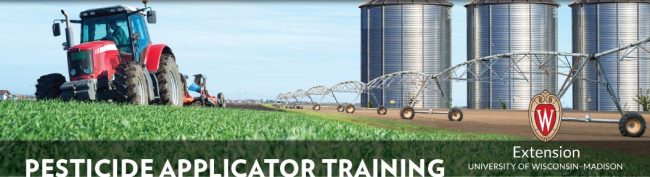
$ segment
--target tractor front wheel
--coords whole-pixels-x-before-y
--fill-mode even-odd
[[[183,106],[184,87],[184,83],[181,79],[181,75],[178,68],[177,64],[175,63],[175,59],[173,55],[169,54],[163,54],[160,59],[159,69],[156,73],[156,77],[158,81],[158,85],[159,89],[160,97],[159,103],[177,106]]]
[[[317,111],[321,109],[321,106],[318,104],[314,104],[312,109],[314,110],[318,110]]]
[[[60,88],[61,85],[66,81],[64,76],[60,74],[56,73],[41,76],[37,81],[35,95],[37,99],[37,100],[41,100],[54,99],[60,98],[61,93]]]
[[[449,110],[448,117],[449,121],[461,121],[463,118],[463,112],[458,108],[453,108]]]
[[[355,109],[354,105],[350,104],[346,106],[345,111],[346,113],[350,113],[350,114],[354,113],[356,109]]]
[[[402,119],[406,119],[410,120],[414,118],[415,114],[415,112],[413,108],[409,107],[404,107],[406,108],[402,108],[400,112],[400,115]]]
[[[146,81],[145,74],[143,70],[142,66],[135,62],[131,61],[131,62],[122,63],[118,66],[117,71],[115,75],[115,82],[117,102],[132,104],[145,105],[149,104],[148,91],[148,87]]]
[[[387,113],[387,108],[383,107],[385,106],[381,106],[377,109],[377,113],[380,115],[386,115]]]
[[[620,133],[624,136],[633,137],[639,137],[643,135],[645,131],[646,127],[646,122],[644,118],[638,113],[634,112],[630,112],[623,115],[623,116],[619,121],[619,129]]]

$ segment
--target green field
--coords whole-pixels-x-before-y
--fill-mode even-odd
[[[388,122],[357,122],[364,119],[355,120],[348,116],[324,117],[320,114],[278,111],[264,111],[237,109],[225,109],[193,107],[147,106],[122,105],[107,103],[88,102],[32,101],[6,101],[0,103],[0,140],[7,140],[507,140],[516,138],[503,135],[458,133],[411,125],[401,125]]]

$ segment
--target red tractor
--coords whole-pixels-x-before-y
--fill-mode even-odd
[[[184,102],[184,96],[187,92],[173,54],[171,48],[164,44],[153,44],[150,40],[147,23],[156,23],[156,13],[151,8],[146,6],[146,0],[144,0],[145,7],[138,9],[126,6],[114,6],[87,10],[80,12],[80,20],[71,20],[65,11],[61,11],[65,18],[56,20],[52,26],[54,36],[60,36],[60,24],[65,23],[66,42],[62,44],[66,50],[70,81],[66,82],[65,77],[61,74],[55,73],[42,76],[37,81],[35,94],[38,100],[61,98],[65,100],[112,100],[116,102],[144,105],[149,104],[164,104],[178,106],[182,106]],[[71,23],[80,24],[81,28],[81,44],[74,45]]]

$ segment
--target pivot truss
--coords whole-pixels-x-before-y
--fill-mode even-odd
[[[336,94],[339,93],[355,93],[356,95],[354,102],[356,102],[364,91],[366,84],[358,81],[345,81],[336,84],[330,87],[323,86],[321,85],[312,87],[305,91],[301,89],[291,92],[283,93],[278,95],[276,99],[282,102],[287,105],[295,105],[301,102],[301,99],[308,98],[310,103],[313,105],[312,109],[316,110],[320,110],[321,106],[319,103],[323,101],[327,96],[331,96],[335,101],[338,107],[339,111],[343,111],[344,108],[351,113],[354,112],[355,108],[353,104],[349,104],[345,107],[343,107],[341,101],[340,103]],[[314,100],[313,96],[321,96],[318,102]]]

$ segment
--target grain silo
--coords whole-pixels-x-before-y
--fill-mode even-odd
[[[557,8],[559,4],[553,0],[475,0],[465,5],[467,12],[467,54],[468,60],[496,54],[514,52],[543,51],[557,51]],[[531,79],[525,83],[512,80],[498,81],[497,76],[504,76],[516,74],[509,70],[510,61],[504,60],[491,61],[493,65],[491,72],[483,65],[471,68],[478,76],[467,76],[474,79],[479,78],[483,81],[468,81],[468,108],[477,109],[499,109],[505,106],[505,108],[523,110],[528,109],[530,99],[535,95],[546,89],[553,93],[557,90],[557,76],[552,73],[547,73],[537,68],[535,63],[539,61],[529,56],[516,63],[526,77]],[[557,63],[551,63],[553,67]]]
[[[578,0],[571,4],[573,20],[573,53],[587,53],[591,54],[600,52],[638,41],[650,35],[650,0]],[[623,51],[605,56],[600,58],[602,70],[611,84],[614,91],[620,98],[620,104],[625,111],[641,111],[640,107],[634,100],[640,88],[646,89],[650,87],[650,60],[642,59],[650,57],[647,51],[640,49],[631,52],[625,61],[617,61],[617,58],[629,51]],[[579,110],[610,111],[615,111],[616,107],[605,87],[594,82],[583,80],[576,80],[573,87],[573,108]],[[587,64],[580,76],[595,81],[601,80],[594,69],[593,65]],[[644,44],[643,48],[650,49],[650,44]]]
[[[450,12],[452,4],[446,0],[369,0],[360,5],[361,13],[361,80],[365,83],[382,75],[400,71],[412,71],[430,74],[438,73],[450,66],[451,60],[450,47],[451,43],[450,24]],[[386,107],[403,107],[408,104],[410,95],[415,95],[417,91],[416,87],[410,84],[392,85],[387,89],[373,91],[373,95]],[[435,86],[425,90],[423,95],[416,99],[416,108],[444,108],[448,106],[441,94],[435,90]],[[362,97],[362,105],[374,107],[378,106],[365,93]],[[442,88],[446,94],[451,94],[451,82],[441,82]]]

